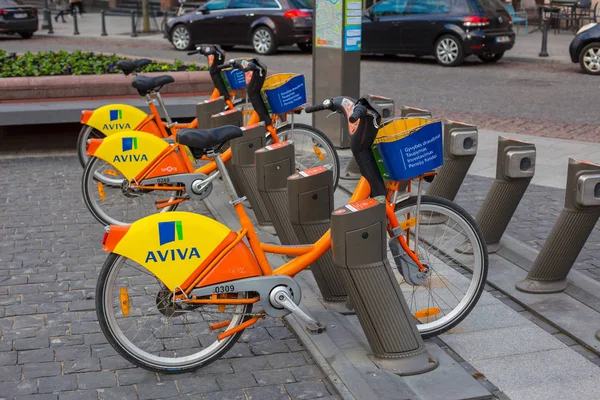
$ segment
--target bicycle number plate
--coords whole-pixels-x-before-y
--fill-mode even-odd
[[[508,36],[499,36],[495,38],[495,39],[497,43],[505,43],[510,42],[510,37]]]
[[[226,293],[230,293],[235,292],[235,288],[234,285],[225,285],[221,286],[216,286],[214,290],[214,293],[217,294]]]

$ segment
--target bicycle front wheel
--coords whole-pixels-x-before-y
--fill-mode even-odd
[[[452,328],[465,318],[475,306],[483,290],[486,280],[488,268],[488,254],[484,239],[474,220],[463,208],[448,200],[432,196],[422,196],[421,200],[417,243],[417,253],[420,261],[429,268],[428,276],[424,282],[418,286],[409,285],[398,269],[394,269],[411,313],[417,320],[418,330],[424,338],[434,337]],[[417,197],[411,197],[395,206],[395,214],[399,222],[408,221],[417,215]],[[416,230],[414,226],[402,232],[411,249],[415,250]],[[392,253],[388,251],[388,259],[396,266]]]
[[[331,141],[323,132],[308,125],[299,123],[294,123],[294,130],[291,124],[287,124],[277,128],[277,135],[280,141],[294,140],[296,170],[301,170],[330,164],[333,172],[333,188],[337,188],[340,172],[340,165],[338,155]],[[268,144],[273,143],[269,137]]]
[[[92,156],[84,171],[82,178],[82,192],[85,204],[95,219],[104,225],[125,225],[130,224],[143,217],[160,212],[174,211],[178,204],[172,204],[158,209],[160,205],[168,204],[174,202],[177,198],[179,191],[147,190],[134,190],[129,187],[129,181],[108,163],[101,159]],[[110,182],[106,182],[105,177],[110,176]],[[98,179],[98,176],[103,176],[103,179]]]
[[[243,330],[221,340],[217,339],[220,333],[238,326],[246,320],[252,309],[252,304],[242,304],[221,306],[212,304],[186,305],[175,304],[172,300],[173,294],[155,275],[137,263],[125,257],[114,254],[110,254],[101,270],[96,289],[96,312],[100,326],[107,340],[118,353],[131,362],[143,368],[153,371],[167,373],[181,373],[202,367],[218,359],[228,351],[239,338]],[[244,293],[236,297],[247,297]]]

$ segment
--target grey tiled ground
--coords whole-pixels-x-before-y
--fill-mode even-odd
[[[82,171],[75,157],[0,160],[0,325],[0,399],[146,399],[184,397],[198,399],[287,399],[336,398],[331,385],[296,338],[279,319],[268,319],[245,332],[242,338],[224,358],[196,372],[177,375],[156,374],[135,367],[120,356],[107,344],[96,320],[93,301],[97,274],[106,256],[101,250],[102,227],[89,215],[82,201],[79,183]],[[195,211],[206,213],[203,204],[195,203]]]

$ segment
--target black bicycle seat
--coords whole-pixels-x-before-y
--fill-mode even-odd
[[[148,59],[140,59],[138,60],[121,60],[117,63],[116,67],[122,71],[126,76],[152,63],[152,60]]]
[[[174,82],[174,78],[169,75],[162,75],[154,77],[142,76],[137,76],[132,82],[132,86],[137,89],[140,95],[143,96],[147,95],[150,92],[159,91],[161,87],[167,84]]]
[[[243,135],[243,131],[239,127],[231,125],[224,126],[210,129],[183,129],[178,132],[176,136],[177,142],[187,146],[194,150],[198,150],[203,151],[211,148]]]

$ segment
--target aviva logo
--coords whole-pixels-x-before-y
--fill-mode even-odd
[[[113,159],[113,163],[122,162],[135,162],[148,161],[148,158],[146,154],[128,154],[122,155],[116,154]],[[124,153],[129,151],[138,150],[138,142],[137,137],[133,137],[127,138],[123,137],[122,140],[122,152]]]
[[[197,248],[195,247],[190,247],[186,248],[167,249],[163,250],[149,251],[148,252],[145,262],[155,262],[178,261],[189,260],[195,258],[200,259],[201,257]],[[168,222],[158,222],[159,245],[162,246],[166,244],[179,241],[183,241],[184,237],[183,230],[183,225],[182,221],[170,221]]]
[[[116,109],[118,110],[109,110],[109,118],[111,122],[114,121],[122,119],[122,110]]]
[[[132,150],[137,150],[138,146],[137,137],[132,137],[134,138],[122,138],[122,151],[124,152]]]

